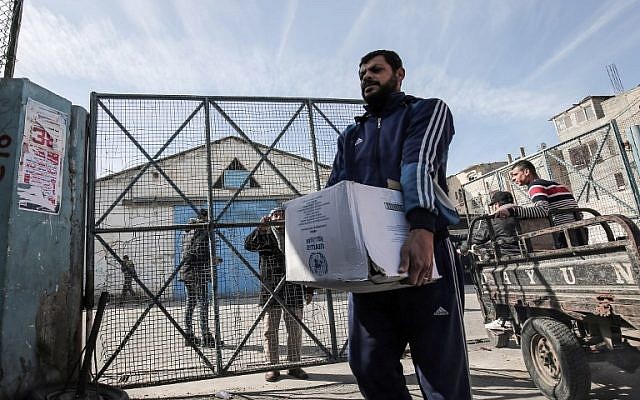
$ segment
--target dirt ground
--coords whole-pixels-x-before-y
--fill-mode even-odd
[[[131,399],[204,400],[219,398],[224,395],[221,391],[232,394],[234,399],[245,400],[288,399],[312,400],[363,399],[346,362],[305,368],[311,378],[306,382],[285,376],[276,383],[265,383],[263,373],[220,378],[186,383],[126,390]],[[474,400],[545,400],[531,381],[522,360],[521,350],[513,340],[507,348],[493,348],[487,340],[478,303],[471,288],[467,288],[465,322],[467,334],[471,376]],[[590,399],[608,400],[640,398],[640,357],[635,354],[610,357],[596,355],[591,357],[592,387]],[[422,399],[410,358],[405,358],[403,363],[409,389],[414,399]]]

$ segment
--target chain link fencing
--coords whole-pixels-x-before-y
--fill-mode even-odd
[[[267,274],[271,264],[260,262],[260,255],[244,242],[265,215],[288,200],[323,188],[329,176],[338,134],[362,111],[360,101],[340,100],[118,95],[93,94],[91,104],[91,180],[90,222],[88,288],[95,288],[95,296],[105,290],[112,295],[102,321],[97,348],[96,377],[104,383],[132,387],[343,361],[346,355],[347,315],[346,293],[317,289],[311,303],[304,305],[306,291],[288,288],[274,296],[283,271]],[[194,231],[204,231],[206,238],[199,251],[194,249]],[[197,262],[189,255],[204,254],[206,262]],[[195,265],[195,279],[184,272]],[[281,321],[273,336],[274,320]]]
[[[541,178],[552,180],[567,186],[572,192],[580,207],[593,209],[601,214],[623,214],[637,222],[640,218],[640,197],[637,184],[637,162],[634,158],[630,148],[627,135],[619,130],[617,123],[614,119],[612,122],[552,147],[546,148],[526,158],[532,162]],[[531,204],[526,188],[515,185],[511,180],[509,173],[512,167],[508,165],[484,175],[461,186],[466,200],[465,207],[469,220],[476,216],[489,213],[488,205],[492,193],[498,190],[511,192],[517,205],[527,205]],[[606,234],[600,227],[590,227],[589,242],[591,244],[606,240]],[[630,127],[631,121],[625,121]]]

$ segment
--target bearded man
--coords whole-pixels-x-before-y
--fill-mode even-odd
[[[406,272],[413,287],[372,293],[351,293],[349,299],[349,362],[365,400],[394,399],[408,400],[412,398],[407,388],[400,360],[408,344],[423,398],[431,400],[460,400],[471,399],[466,343],[462,317],[464,306],[463,272],[449,237],[447,227],[459,219],[447,195],[446,168],[449,144],[454,133],[452,116],[446,104],[440,98],[423,99],[407,95],[400,90],[406,72],[397,53],[389,50],[376,50],[365,55],[359,63],[359,79],[366,112],[342,133],[338,139],[336,155],[327,187],[346,179],[371,186],[402,190],[406,217],[410,227],[410,232],[401,250],[400,272]],[[434,261],[442,278],[431,282]]]

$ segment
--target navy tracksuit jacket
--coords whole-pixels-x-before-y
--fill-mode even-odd
[[[396,188],[401,185],[407,219],[412,229],[423,228],[434,232],[434,248],[436,264],[442,278],[425,286],[373,293],[351,294],[349,304],[349,362],[364,397],[369,400],[411,399],[402,370],[400,359],[408,342],[423,396],[429,400],[463,400],[471,398],[466,345],[462,318],[464,293],[460,264],[448,238],[447,226],[458,221],[457,213],[447,197],[446,166],[449,144],[454,133],[452,116],[445,103],[438,99],[420,99],[400,92],[393,94],[383,109],[374,115],[369,109],[339,136],[337,153],[327,187],[345,179],[372,186]]]

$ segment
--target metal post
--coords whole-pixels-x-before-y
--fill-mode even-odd
[[[635,162],[635,166],[638,173],[640,176],[640,125],[634,125],[629,128],[629,142],[630,142]],[[632,171],[630,176],[628,176],[629,180],[635,179],[634,178]]]
[[[315,176],[316,190],[321,190],[320,174],[319,169],[317,151],[317,146],[315,132],[315,128],[313,114],[313,109],[312,105],[311,100],[307,100],[306,104],[308,112],[309,123],[310,133],[310,139],[312,151],[312,163]]]
[[[307,99],[306,104],[308,111],[310,134],[310,139],[312,151],[312,160],[315,177],[316,190],[321,190],[320,174],[318,162],[317,147],[315,132],[315,128],[312,109],[313,109],[311,100]],[[334,307],[331,289],[326,289],[326,296],[329,325],[331,340],[331,346],[333,357],[338,358],[338,350],[336,326]]]
[[[86,244],[86,263],[85,280],[84,297],[83,301],[85,310],[91,310],[94,305],[94,284],[95,262],[95,216],[95,194],[96,172],[96,153],[97,131],[97,96],[95,92],[92,92],[90,98],[90,123],[88,131],[88,136],[86,144],[87,148],[87,172],[86,219],[87,223]],[[87,317],[92,313],[87,312]],[[91,325],[88,320],[87,326]]]
[[[483,208],[487,213],[490,212],[488,204],[489,202],[490,204],[491,194],[490,190],[487,184],[487,181],[485,175],[478,179],[482,179],[482,189],[484,194],[483,197]],[[485,208],[485,203],[486,205],[487,208]]]
[[[470,217],[469,207],[467,201],[466,190],[465,190],[463,185],[461,185],[462,191],[462,195],[465,208],[465,210],[467,221],[467,225],[469,225]]]
[[[216,371],[222,370],[221,336],[219,303],[218,298],[218,282],[217,265],[214,265],[216,260],[216,236],[212,229],[216,229],[213,216],[213,181],[212,172],[213,164],[211,150],[210,104],[207,97],[204,101],[205,121],[205,126],[207,171],[208,189],[207,193],[208,205],[208,231],[210,244],[209,248],[210,254],[210,260],[212,292],[212,298],[214,313],[214,331],[216,346]],[[205,336],[205,331],[201,333]]]
[[[104,312],[109,296],[108,292],[102,292],[99,301],[94,322],[87,340],[85,353],[79,374],[76,392],[76,399],[86,399],[87,389],[89,381],[89,372],[91,365],[91,358],[95,350],[98,334]]]
[[[547,172],[547,174],[550,180],[557,180],[557,178],[553,176],[551,169],[548,162],[547,154],[547,150],[545,148],[542,152],[542,156],[544,161],[545,168]]]
[[[634,197],[636,205],[636,216],[640,215],[640,194],[636,180],[633,177],[633,172],[631,168],[630,162],[628,158],[616,120],[612,118],[611,125],[614,131],[615,138],[618,145],[626,172],[629,179],[629,184],[632,190]]]
[[[97,127],[97,110],[96,93],[92,92],[90,96],[90,104],[89,127],[87,131],[86,150],[86,181],[87,193],[85,197],[86,204],[85,213],[86,228],[85,235],[85,280],[83,296],[83,308],[85,311],[85,339],[90,337],[90,330],[93,325],[94,289],[95,257],[95,191],[96,169],[96,149]]]
[[[4,72],[4,78],[12,78],[13,76],[16,58],[18,38],[21,22],[23,0],[14,0],[14,4],[12,10],[12,20],[8,45],[6,55],[6,62]]]

